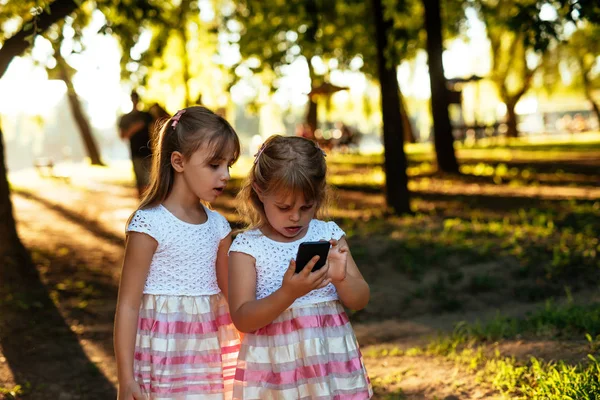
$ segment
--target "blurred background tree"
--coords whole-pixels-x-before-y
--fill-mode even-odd
[[[490,45],[492,64],[490,75],[506,108],[506,136],[517,137],[516,105],[532,86],[536,74],[561,45],[568,56],[569,69],[580,74],[573,84],[581,87],[597,115],[599,107],[592,94],[598,79],[596,38],[600,7],[595,1],[451,0],[441,2],[430,0],[389,0],[381,4],[382,19],[374,19],[376,5],[370,2],[280,1],[218,1],[206,2],[183,0],[177,3],[141,1],[126,4],[116,0],[79,1],[7,0],[0,11],[0,23],[12,22],[13,30],[3,30],[0,52],[0,78],[14,57],[25,54],[42,36],[52,43],[53,55],[46,61],[50,77],[58,77],[65,82],[70,105],[91,163],[102,164],[102,158],[71,80],[76,72],[68,58],[82,49],[81,35],[94,13],[100,12],[106,20],[97,33],[115,36],[121,49],[121,71],[124,85],[143,90],[146,101],[156,101],[172,110],[207,99],[211,106],[220,107],[231,103],[227,90],[240,80],[255,74],[272,90],[277,88],[288,67],[298,60],[304,60],[308,85],[305,93],[308,97],[306,121],[313,131],[319,127],[318,98],[331,98],[331,90],[339,90],[330,78],[335,71],[356,71],[379,81],[382,99],[392,99],[393,108],[383,113],[384,138],[388,192],[402,193],[399,197],[408,198],[402,143],[415,141],[408,109],[396,78],[393,85],[381,84],[383,74],[391,76],[403,62],[411,61],[426,47],[428,52],[435,148],[439,171],[458,172],[453,137],[449,120],[447,83],[441,60],[445,42],[464,35],[467,10],[474,10],[485,26]],[[6,173],[5,168],[0,173],[0,197],[2,201],[2,237],[12,238],[6,243],[16,243]],[[221,51],[226,42],[239,52],[238,60],[229,66],[224,62]],[[388,199],[388,205],[397,212],[409,211],[410,207]],[[72,37],[72,49],[62,46],[65,28]],[[383,34],[377,30],[380,24],[386,24]],[[385,39],[384,48],[376,39]],[[389,90],[396,90],[396,95],[390,97]],[[384,128],[394,126],[393,132]]]

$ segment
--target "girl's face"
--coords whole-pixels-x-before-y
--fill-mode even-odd
[[[209,159],[210,152],[203,145],[188,159],[182,159],[182,176],[191,192],[201,200],[208,202],[214,201],[224,190],[230,178],[229,170],[234,160],[232,152],[225,156],[227,158]]]
[[[315,201],[306,201],[301,193],[299,194],[291,194],[283,196],[279,195],[259,195],[259,199],[262,201],[269,228],[268,236],[272,239],[285,242],[295,241],[303,237],[306,233],[310,222],[314,217],[317,210],[317,206]]]

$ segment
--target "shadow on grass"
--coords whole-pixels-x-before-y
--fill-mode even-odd
[[[546,209],[558,211],[570,208],[572,204],[584,204],[593,205],[599,199],[576,199],[546,198],[542,196],[513,195],[486,193],[461,194],[451,193],[442,193],[438,191],[429,191],[425,189],[421,189],[412,192],[412,200],[417,212],[429,213],[434,208],[438,214],[452,217],[456,212],[456,216],[465,216],[465,210],[472,211],[476,209],[481,213],[489,211],[496,211],[508,214],[523,209]],[[345,184],[336,186],[336,195],[339,199],[338,203],[343,204],[345,192],[365,195],[364,201],[353,195],[352,203],[355,209],[373,209],[372,202],[368,200],[370,196],[384,196],[384,188],[379,185],[359,185]],[[421,210],[419,206],[420,201],[428,202],[428,206]]]
[[[124,245],[124,238],[106,229],[100,224],[98,220],[84,217],[83,215],[63,206],[54,203],[32,192],[20,189],[15,190],[12,190],[13,194],[19,195],[25,198],[39,203],[52,210],[57,212],[70,222],[74,223],[83,227],[102,239],[118,245]]]
[[[112,343],[112,331],[118,291],[118,287],[111,274],[102,269],[101,266],[95,265],[91,268],[86,263],[85,257],[77,249],[66,244],[59,254],[38,249],[32,249],[33,260],[49,266],[48,271],[44,277],[44,281],[53,299],[62,305],[63,315],[69,319],[77,322],[84,329],[78,333],[80,338],[92,341],[96,347],[100,348],[112,358],[114,351]]]
[[[568,177],[557,175],[555,180],[555,175],[538,176],[534,176],[525,179],[519,176],[500,176],[496,175],[486,176],[463,173],[459,176],[452,176],[444,177],[444,180],[454,181],[458,184],[475,184],[498,185],[504,185],[516,183],[521,187],[529,187],[533,185],[538,185],[558,187],[590,187],[594,188],[600,186],[600,174],[593,176],[572,175]],[[435,174],[432,174],[428,177],[435,178]],[[422,177],[426,177],[424,174]]]
[[[47,288],[41,281],[39,274],[29,256],[20,252],[21,254],[3,255],[0,267],[0,316],[0,345],[4,356],[17,384],[23,388],[23,394],[18,398],[31,399],[53,399],[66,398],[107,399],[116,397],[116,390],[110,382],[87,356],[75,335],[55,305]]]
[[[374,400],[405,400],[407,397],[401,389],[396,391],[389,391],[383,386],[379,387],[374,387],[374,396],[371,398]]]

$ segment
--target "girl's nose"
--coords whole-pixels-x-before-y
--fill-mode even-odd
[[[230,180],[230,174],[229,170],[226,170],[224,174],[222,175],[221,180],[226,181]]]
[[[299,213],[297,212],[292,212],[290,215],[290,219],[292,222],[296,222],[299,221],[300,217]]]

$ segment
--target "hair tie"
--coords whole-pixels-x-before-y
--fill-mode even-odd
[[[181,109],[183,110],[180,110],[171,118],[172,122],[172,128],[175,129],[182,115],[182,114],[186,112],[186,109]]]
[[[258,151],[254,156],[255,158],[254,163],[255,165],[258,161],[260,156],[263,152],[266,147],[266,143],[263,143],[259,150]]]

